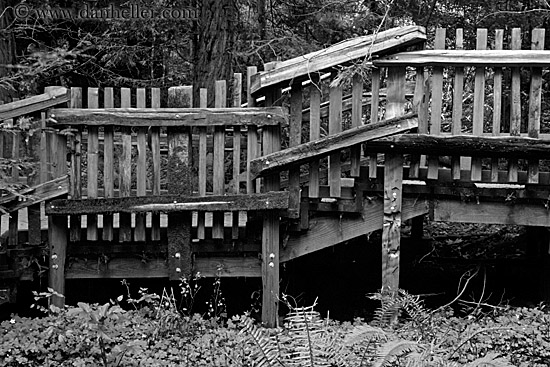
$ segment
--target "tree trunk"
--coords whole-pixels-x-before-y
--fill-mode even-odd
[[[208,88],[208,106],[212,106],[214,97],[214,82],[217,80],[231,80],[232,72],[233,49],[235,41],[235,32],[237,11],[236,6],[236,0],[202,0],[197,7],[201,10],[193,50],[194,70],[193,74],[194,96],[195,105],[198,105],[199,88]]]
[[[15,64],[15,42],[13,34],[9,29],[9,26],[13,20],[12,12],[6,9],[12,5],[11,0],[0,0],[0,14],[3,14],[0,18],[0,78],[3,78],[10,74],[10,70],[9,65]],[[13,92],[3,86],[2,87],[3,82],[0,86],[0,101],[8,101],[8,98],[12,96]]]

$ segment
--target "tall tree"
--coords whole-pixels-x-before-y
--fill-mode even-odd
[[[10,65],[15,65],[15,42],[13,33],[9,29],[13,19],[13,15],[11,10],[11,6],[14,0],[0,0],[0,79],[6,77],[10,72]],[[8,84],[4,83],[0,83],[0,100],[5,100],[13,94]]]

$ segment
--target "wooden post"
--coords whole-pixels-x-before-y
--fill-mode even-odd
[[[503,69],[500,67],[494,67],[493,94],[493,117],[492,136],[500,136],[502,112],[502,83]],[[491,163],[491,182],[498,182],[498,168],[499,162],[498,158],[492,158]],[[504,31],[498,28],[495,32],[495,50],[503,50],[503,37]]]
[[[328,125],[329,135],[333,135],[342,131],[342,87],[331,87],[329,93],[330,108],[329,113],[329,127]],[[336,198],[340,198],[341,194],[341,152],[330,154],[329,159],[329,169],[328,176],[330,188],[330,196]]]
[[[104,165],[103,171],[104,185],[104,198],[113,198],[114,196],[114,130],[113,126],[104,126],[104,157],[103,161]],[[102,236],[104,240],[111,241],[114,239],[113,214],[103,214],[103,231]],[[112,87],[107,87],[104,91],[104,108],[114,108],[114,96]]]
[[[160,127],[152,127],[150,130],[151,143],[150,147],[153,167],[152,172],[152,191],[153,195],[160,195],[161,190],[161,164],[160,141]],[[151,241],[160,241],[160,213],[152,213],[151,220]],[[160,88],[152,88],[151,93],[151,108],[160,108]]]
[[[431,124],[430,129],[430,134],[439,135],[441,131],[441,115],[443,96],[443,67],[433,67],[432,86],[432,97],[431,116],[430,120]],[[427,179],[438,179],[439,159],[437,156],[432,156],[428,158],[428,170]],[[434,49],[445,49],[445,35],[446,31],[445,28],[437,28],[436,31]],[[388,103],[390,97],[388,89]]]
[[[519,66],[512,68],[511,93],[510,120],[510,136],[520,136],[521,116],[521,75]],[[518,163],[517,159],[508,159],[508,182],[518,182]],[[511,45],[511,49],[516,50],[521,49],[521,28],[512,28]]]
[[[225,126],[216,126],[214,129],[214,135],[213,140],[214,144],[213,149],[213,191],[214,195],[223,195],[225,191]],[[226,103],[227,89],[225,80],[215,81],[215,107],[218,108],[226,107]],[[213,212],[213,220],[212,237],[215,239],[224,239],[224,212]]]
[[[137,179],[136,180],[137,196],[146,196],[147,184],[147,128],[143,127],[138,129],[137,134],[137,148],[138,154],[136,172]],[[134,236],[135,241],[146,241],[146,213],[136,213]],[[146,108],[146,90],[143,88],[137,88],[136,102],[137,108]]]
[[[290,94],[290,115],[289,138],[289,147],[293,147],[301,144],[302,120],[302,86],[300,81],[296,83],[292,84]],[[289,209],[288,213],[290,218],[299,218],[300,214],[300,166],[289,168],[289,184],[288,188],[289,192]]]
[[[233,193],[240,194],[240,165],[241,143],[241,133],[240,126],[233,126],[233,183],[234,181]],[[234,73],[233,80],[233,86],[232,90],[233,96],[233,107],[241,107],[242,91],[242,73]],[[239,236],[239,212],[232,212],[232,239],[236,240]]]
[[[131,197],[131,183],[132,179],[131,170],[132,134],[131,127],[121,127],[120,130],[122,137],[122,151],[119,160],[119,193],[120,197]],[[131,214],[125,213],[119,213],[119,242],[128,242],[132,240]],[[121,108],[127,108],[131,107],[131,92],[129,88],[121,88]]]
[[[483,132],[485,101],[485,67],[481,66],[476,68],[475,75],[473,118],[473,136],[482,136]],[[482,172],[481,157],[475,157],[472,159],[471,172],[471,177],[472,181],[481,181]],[[476,49],[481,50],[485,50],[487,47],[487,29],[477,29],[477,40]]]
[[[263,221],[262,242],[262,283],[263,287],[262,298],[262,323],[268,327],[273,327],[277,326],[278,316],[279,290],[279,227],[280,221],[278,211],[270,210],[265,213]],[[272,126],[263,128],[263,154],[265,155],[280,150],[281,143],[279,126]],[[280,177],[278,172],[265,178],[264,183],[264,188],[265,192],[274,191],[280,190]],[[278,99],[280,92],[279,90],[271,90],[266,93],[266,98],[265,103],[266,107],[273,106]],[[265,69],[274,68],[276,64],[265,65]]]
[[[363,82],[361,75],[354,75],[352,83],[352,108],[351,127],[357,127],[362,125],[362,113],[363,115],[362,106]],[[351,148],[351,162],[350,177],[359,177],[360,171],[361,145],[357,145]]]
[[[207,127],[198,127],[199,135],[199,152],[198,175],[198,186],[199,196],[206,196],[207,176]],[[201,240],[205,239],[205,212],[199,211],[197,215],[197,238]],[[199,94],[200,98],[199,103],[200,108],[207,108],[207,88],[201,88]]]
[[[98,198],[98,168],[99,156],[99,128],[96,126],[89,126],[88,129],[87,152],[87,197],[91,199]],[[98,239],[98,216],[87,214],[87,239],[94,241]],[[88,88],[88,108],[98,108],[98,88]]]
[[[459,67],[455,68],[453,100],[452,125],[452,129],[451,133],[454,135],[460,135],[462,128],[462,118],[463,110],[462,105],[464,85],[464,69]],[[460,156],[453,156],[451,159],[451,166],[452,176],[454,180],[460,180],[461,163],[460,165],[461,160]],[[463,29],[457,29],[456,32],[455,49],[463,49]]]
[[[192,175],[191,136],[189,127],[171,127],[167,129],[168,135],[168,154],[167,177],[169,194],[192,195]],[[169,276],[171,280],[178,280],[183,276],[189,276],[192,271],[191,233],[192,215],[189,211],[168,213],[168,242]],[[192,107],[193,86],[169,87],[168,107]]]
[[[379,106],[380,84],[381,72],[379,68],[373,68],[371,75],[371,102],[370,123],[373,124],[378,122]],[[375,153],[369,156],[369,178],[375,179],[377,176],[377,154]]]
[[[77,130],[70,139],[72,153],[71,154],[70,195],[72,199],[81,199],[82,195],[81,167],[82,141],[82,128],[78,126]],[[82,229],[82,217],[79,215],[72,215],[70,218],[70,240],[74,242],[80,241]],[[82,108],[82,87],[71,87],[71,97],[69,107],[72,108]],[[44,149],[47,149],[47,133],[44,133]],[[49,179],[47,176],[43,178],[44,182]],[[45,169],[47,169],[47,165],[45,165]]]

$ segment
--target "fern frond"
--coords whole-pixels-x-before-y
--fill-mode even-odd
[[[514,367],[514,365],[510,364],[506,359],[502,357],[498,357],[500,354],[493,352],[489,352],[483,357],[475,360],[464,366],[467,367]]]
[[[399,357],[405,354],[418,350],[420,346],[417,342],[402,340],[398,340],[385,343],[380,349],[378,353],[377,359],[372,366],[377,367],[383,367],[395,357]]]
[[[372,325],[364,324],[359,326],[355,326],[346,336],[343,341],[344,346],[351,346],[358,343],[362,342],[366,339],[371,340],[378,340],[385,339],[386,334],[381,328],[370,326]]]
[[[239,332],[247,334],[257,347],[255,351],[251,353],[252,366],[261,367],[269,367],[280,366],[282,365],[281,360],[280,349],[277,341],[270,337],[265,330],[258,327],[251,318],[245,318],[243,325],[243,329]]]

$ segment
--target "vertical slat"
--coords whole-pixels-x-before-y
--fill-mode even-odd
[[[503,69],[500,67],[495,67],[494,70],[493,93],[493,117],[492,136],[500,136],[502,112],[502,81]],[[491,163],[491,182],[498,182],[498,164],[499,162],[498,158],[492,158]],[[503,37],[504,31],[498,28],[495,32],[495,50],[503,50]]]
[[[137,130],[137,154],[136,181],[137,196],[146,196],[147,184],[147,128],[142,127]],[[135,224],[134,237],[135,241],[146,241],[146,213],[137,213],[135,217]],[[141,108],[146,108],[146,90],[143,88],[138,88],[136,98],[136,107]]]
[[[241,143],[241,133],[240,126],[233,126],[233,179],[234,185],[233,189],[234,193],[239,194],[240,190],[240,165]],[[240,107],[241,103],[242,77],[242,73],[235,73],[233,77],[233,84],[232,93],[233,107]],[[232,239],[238,239],[239,235],[239,212],[232,212]]]
[[[257,158],[258,149],[258,136],[257,127],[252,125],[248,125],[247,130],[247,193],[250,194],[255,192],[255,186],[253,181],[250,176],[250,164],[251,160]],[[251,76],[257,73],[257,67],[253,66],[247,68],[247,103],[248,107],[255,107],[255,98],[251,94]]]
[[[371,79],[372,77],[371,84],[372,88],[371,93],[371,123],[378,123],[379,101],[380,81],[380,77],[381,77],[379,68],[373,68],[372,70]],[[377,154],[373,153],[369,158],[369,178],[373,178],[373,179],[377,177]]]
[[[98,198],[98,173],[99,151],[99,140],[98,127],[90,126],[88,127],[87,150],[87,197],[90,199],[94,199]],[[93,215],[87,214],[87,239],[93,241],[98,240],[98,219],[97,215]],[[88,88],[88,108],[98,108],[98,88]]]
[[[462,130],[462,115],[463,111],[462,106],[464,83],[464,69],[460,67],[456,67],[455,72],[453,94],[452,126],[451,135],[460,135]],[[453,156],[451,159],[451,172],[453,180],[459,180],[460,176],[461,166],[460,162],[461,160],[460,156]],[[463,29],[457,29],[456,34],[455,49],[459,50],[463,49]]]
[[[441,118],[443,94],[443,67],[433,67],[432,86],[433,84],[432,91],[431,115],[430,122],[431,120],[430,134],[435,135],[439,135],[441,131]],[[428,159],[428,170],[427,179],[438,179],[439,159],[437,156],[430,156]],[[437,28],[435,38],[434,49],[445,49],[446,28]]]
[[[541,110],[541,99],[542,77],[542,68],[531,68],[531,78],[529,100],[528,136],[532,138],[538,138],[540,130]],[[532,31],[531,49],[536,50],[544,50],[545,33],[545,29],[539,28]],[[539,183],[539,160],[529,160],[528,169],[528,183]]]
[[[510,120],[510,136],[520,136],[521,116],[521,76],[519,67],[512,68],[511,93]],[[517,182],[518,178],[518,163],[517,159],[509,159],[508,164],[508,182]],[[512,50],[517,50],[521,49],[521,28],[512,28],[511,47]]]
[[[199,155],[198,174],[199,196],[206,196],[207,172],[207,127],[198,127],[199,135]],[[197,215],[197,237],[200,239],[205,239],[205,212],[199,211]],[[207,108],[207,88],[200,88],[200,99],[199,104],[200,108]]]
[[[338,86],[336,87],[331,87],[329,93],[329,117],[328,134],[331,135],[338,133],[342,131],[342,87]],[[330,189],[330,197],[340,198],[341,194],[341,164],[340,160],[341,152],[330,154],[329,159],[329,168],[328,173]]]
[[[160,141],[160,127],[151,127],[150,132],[151,144],[152,174],[152,195],[160,195],[161,185],[161,164]],[[160,213],[153,213],[151,217],[151,240],[156,241],[160,240]],[[160,108],[161,105],[160,100],[160,88],[152,88],[151,93],[151,108]]]
[[[293,147],[301,144],[302,118],[302,86],[300,81],[291,85],[290,98],[290,115],[289,138],[289,147]],[[289,185],[288,189],[289,193],[289,218],[298,218],[300,214],[300,166],[289,168]]]
[[[71,147],[72,151],[71,158],[71,193],[71,198],[76,199],[80,199],[82,195],[81,168],[82,144],[82,129],[80,126],[71,138]],[[82,216],[78,215],[70,215],[70,240],[75,242],[81,240]],[[71,97],[69,107],[72,108],[82,108],[82,88],[78,87],[71,87]],[[47,147],[46,139],[44,139],[44,147]],[[46,138],[46,134],[44,134],[44,138]],[[47,176],[44,180],[48,180]]]
[[[225,144],[225,131],[224,127],[214,127],[214,142],[213,165],[213,191],[214,195],[223,195],[225,190],[224,152]],[[214,239],[223,239],[224,233],[224,212],[213,212],[213,224],[212,235]],[[226,106],[226,80],[215,81],[215,108],[221,108]]]
[[[362,125],[362,103],[363,83],[361,75],[356,74],[353,78],[352,83],[352,104],[351,127],[358,127]],[[353,177],[359,177],[360,171],[361,145],[357,145],[351,148],[351,162],[350,175]]]
[[[19,237],[18,228],[20,219],[20,215],[19,211],[14,211],[10,213],[9,230],[9,242],[8,240],[9,247],[19,247]],[[11,135],[12,135],[11,158],[16,161],[20,158],[19,150],[20,148],[20,142],[21,136],[19,131],[14,130]],[[20,174],[18,165],[13,165],[11,171],[11,177],[14,183],[18,183]],[[13,119],[10,119],[8,123],[9,127],[13,127]]]
[[[189,127],[171,127],[167,129],[168,135],[168,156],[167,177],[169,194],[180,195],[191,195],[193,190],[192,183],[192,154],[191,131]],[[169,276],[171,280],[177,280],[182,276],[189,276],[192,270],[191,232],[192,214],[187,211],[168,213],[168,244]],[[193,87],[189,86],[169,88],[168,107],[193,107]]]
[[[113,198],[114,196],[114,130],[112,126],[104,126],[104,164],[103,168],[104,188],[104,198]],[[103,232],[102,234],[103,240],[112,241],[114,237],[113,224],[113,214],[103,214]],[[108,87],[104,89],[104,108],[114,108],[114,96],[112,87]]]
[[[485,100],[485,67],[481,66],[482,67],[477,66],[475,72],[474,98],[473,115],[473,136],[482,136],[483,132]],[[471,179],[474,181],[481,181],[482,170],[481,157],[472,157],[471,174]],[[477,29],[477,35],[476,50],[485,50],[487,47],[487,29]]]
[[[120,129],[122,137],[122,152],[119,161],[120,165],[119,174],[119,189],[120,197],[131,197],[131,159],[132,143],[131,128],[125,127],[121,127]],[[132,240],[131,214],[127,213],[119,213],[119,242],[127,242]],[[131,92],[129,88],[121,88],[121,108],[127,108],[131,106]]]
[[[426,80],[424,67],[418,67],[416,70],[416,78],[415,91],[413,99],[413,103],[414,109],[418,116],[419,121],[418,132],[424,134],[428,134],[428,112],[427,105],[428,93],[425,81]],[[411,160],[409,172],[409,178],[418,178],[419,176],[420,168],[422,160],[422,156],[418,155],[411,155]]]
[[[320,115],[321,93],[320,89],[315,82],[319,80],[316,79],[310,88],[310,133],[309,140],[314,141],[320,138]],[[308,193],[310,198],[319,198],[319,167],[320,163],[318,159],[309,164],[309,184]]]
[[[386,119],[387,119],[404,115],[405,97],[405,79],[406,69],[403,67],[389,67],[388,69],[387,90],[388,96],[386,108]]]

